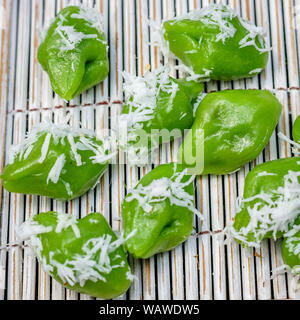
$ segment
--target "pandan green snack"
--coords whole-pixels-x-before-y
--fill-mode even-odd
[[[176,138],[183,136],[184,130],[188,130],[192,125],[194,118],[194,109],[197,102],[197,98],[203,90],[203,85],[194,81],[187,81],[184,79],[176,79],[169,76],[168,74],[170,70],[168,67],[162,67],[153,72],[147,72],[144,77],[138,77],[125,72],[123,74],[125,82],[124,83],[125,102],[120,119],[120,127],[127,131],[121,133],[123,138],[127,136],[127,140],[121,144],[127,148],[127,152],[134,151],[138,153],[147,155],[149,150],[157,148],[161,143],[168,142]]]
[[[124,239],[120,238],[118,239],[102,215],[98,213],[92,213],[85,217],[79,220],[75,219],[72,215],[62,213],[48,212],[36,215],[22,224],[17,230],[17,234],[20,241],[26,241],[41,264],[44,271],[50,275],[60,283],[70,289],[99,298],[108,299],[114,298],[126,292],[130,285],[130,280],[132,278],[125,251],[122,246]]]
[[[240,207],[234,219],[234,223],[228,229],[230,235],[245,246],[252,246],[259,247],[261,241],[268,238],[278,239],[288,234],[288,231],[294,226],[296,218],[300,215],[300,157],[281,159],[263,163],[255,167],[248,174],[245,182],[243,198],[240,203]]]
[[[122,204],[122,213],[124,228],[124,235],[129,238],[126,242],[126,249],[135,257],[145,259],[157,253],[168,251],[175,247],[187,239],[190,235],[193,229],[193,215],[199,213],[194,206],[194,188],[193,183],[194,177],[186,174],[181,165],[170,163],[158,166],[143,177],[135,187],[129,191]]]
[[[68,6],[59,12],[56,18],[47,31],[45,36],[41,44],[38,49],[38,60],[49,76],[53,90],[61,97],[66,100],[72,99],[83,91],[88,89],[104,80],[107,76],[109,71],[109,64],[107,52],[107,44],[103,29],[100,15],[96,9],[86,8],[75,6]]]
[[[200,103],[196,112],[195,120],[190,131],[187,134],[178,152],[178,161],[191,168],[195,167],[198,160],[199,156],[203,156],[203,170],[195,174],[225,174],[233,172],[240,168],[246,163],[255,159],[263,150],[270,138],[278,122],[281,113],[282,107],[280,103],[275,96],[268,91],[264,90],[225,90],[207,94]],[[204,150],[201,149],[201,140],[203,145]],[[202,135],[202,140],[198,137]]]
[[[11,192],[27,194],[36,194],[62,200],[69,200],[80,196],[95,186],[101,176],[107,168],[109,162],[113,155],[107,138],[103,140],[98,139],[92,131],[85,129],[72,129],[66,122],[59,124],[55,124],[49,121],[46,121],[36,126],[35,126],[24,140],[11,148],[9,156],[9,164],[6,165],[0,177],[2,179],[4,188]]]
[[[212,80],[224,80],[229,81],[248,77],[252,77],[261,72],[265,67],[267,63],[269,50],[266,46],[263,29],[242,18],[233,10],[226,6],[220,5],[212,5],[202,9],[192,11],[188,13],[170,20],[164,21],[161,28],[160,43],[162,51],[166,56],[170,55],[179,59],[181,63],[180,68],[190,74],[190,79],[203,81]]]

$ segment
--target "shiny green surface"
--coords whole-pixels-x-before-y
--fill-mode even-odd
[[[220,32],[219,26],[210,17],[205,19],[211,21],[211,24],[205,23],[204,19],[194,20],[189,19],[169,20],[163,23],[163,37],[167,42],[170,51],[188,67],[192,68],[193,73],[203,75],[206,70],[213,70],[208,77],[213,80],[234,80],[248,77],[252,77],[260,72],[266,66],[268,59],[268,52],[261,53],[253,46],[249,46],[240,48],[240,41],[249,33],[246,28],[242,25],[238,17],[229,20],[236,30],[234,36],[226,39],[223,44],[222,40],[217,41],[217,36]],[[255,39],[256,45],[260,48],[265,48],[265,41],[261,39],[263,46],[259,40],[258,35]]]
[[[39,261],[45,259],[46,264],[52,266],[54,270],[50,274],[60,283],[70,289],[99,298],[110,299],[118,296],[126,292],[130,285],[130,281],[127,278],[126,273],[130,271],[125,252],[122,247],[118,247],[114,251],[109,253],[109,257],[111,262],[111,266],[115,266],[110,273],[103,273],[102,275],[107,281],[98,280],[95,282],[88,279],[82,287],[78,282],[72,286],[67,283],[63,283],[57,272],[57,268],[50,263],[50,254],[54,256],[51,258],[63,265],[67,260],[72,261],[76,255],[84,255],[82,247],[88,240],[98,238],[107,235],[112,237],[112,242],[118,239],[103,216],[98,213],[92,213],[78,221],[77,226],[80,232],[80,238],[76,237],[71,226],[59,232],[55,231],[57,224],[57,215],[54,211],[34,216],[34,220],[40,225],[53,228],[51,232],[43,233],[36,236],[41,240],[42,248],[41,252],[38,256]],[[99,258],[99,252],[92,258],[97,262]],[[123,262],[124,267],[117,267]]]
[[[90,158],[95,154],[89,150],[77,150],[81,158],[83,165],[77,166],[75,158],[72,156],[70,143],[65,137],[64,144],[60,141],[55,145],[52,136],[51,138],[46,158],[41,164],[39,161],[41,157],[41,151],[47,132],[41,132],[41,135],[36,142],[34,142],[32,151],[26,159],[16,156],[12,164],[7,165],[0,176],[2,180],[4,189],[13,192],[27,194],[36,194],[62,200],[69,200],[78,197],[86,192],[93,187],[107,168],[109,162],[93,164]],[[65,154],[66,161],[57,183],[50,181],[46,182],[50,171],[57,159],[61,154]],[[102,141],[92,137],[92,141],[97,145],[102,146]],[[70,188],[74,194],[70,195],[64,182],[69,183]],[[79,136],[74,138],[75,144],[78,140]]]
[[[109,65],[106,47],[106,39],[104,34],[83,19],[76,19],[70,16],[80,11],[80,8],[76,6],[70,6],[63,9],[58,15],[48,30],[46,36],[38,49],[38,60],[49,76],[53,90],[61,97],[66,100],[70,100],[85,90],[101,82],[107,77],[109,70]],[[63,21],[63,26],[72,26],[77,32],[81,32],[86,35],[97,35],[97,38],[84,39],[76,45],[74,49],[68,50],[60,50],[64,47],[65,43],[60,34],[56,31],[61,18]]]
[[[255,167],[248,173],[245,182],[243,198],[247,199],[263,193],[270,195],[275,200],[277,195],[272,192],[284,186],[284,177],[291,171],[299,172],[300,167],[299,163],[300,157],[291,158],[275,160],[263,163]],[[248,209],[253,208],[257,203],[261,203],[262,199],[255,199],[245,203],[241,210],[236,214],[233,226],[238,232],[242,228],[247,226],[250,220]],[[267,238],[273,238],[273,232],[268,232],[260,239],[256,239],[252,231],[250,231],[246,237],[248,242],[258,242]],[[283,235],[283,232],[278,232],[275,237],[280,239]],[[265,173],[276,174],[274,175],[265,175]]]
[[[190,160],[195,153],[197,146],[195,140],[195,134],[197,129],[204,129],[204,169],[202,174],[223,174],[230,173],[238,169],[248,162],[256,158],[264,148],[271,136],[276,126],[281,113],[282,108],[280,102],[269,91],[261,90],[227,90],[208,94],[201,102],[197,110],[195,120],[191,129],[186,136],[178,152],[179,159],[183,159],[183,163],[192,166],[193,162]]]
[[[135,257],[144,259],[158,253],[170,250],[186,240],[191,234],[193,226],[193,213],[189,209],[171,204],[169,198],[163,201],[151,203],[153,207],[152,211],[148,213],[144,211],[139,202],[135,199],[129,202],[126,201],[128,194],[122,204],[122,214],[124,226],[124,233],[127,237],[132,231],[136,230],[136,233],[126,241],[127,250]],[[143,177],[135,188],[140,184],[146,186],[150,184],[154,180],[166,177],[170,178],[174,172],[174,164],[171,163],[158,166]],[[194,195],[194,187],[192,182],[183,189],[191,195]],[[179,172],[183,169],[178,165],[176,171]],[[190,176],[186,175],[184,181],[189,180]]]

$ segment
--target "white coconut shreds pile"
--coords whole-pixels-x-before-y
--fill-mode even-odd
[[[62,282],[74,286],[76,283],[83,287],[88,280],[95,282],[100,281],[107,282],[106,276],[114,269],[119,268],[125,268],[125,261],[122,260],[120,255],[111,255],[116,249],[123,245],[126,240],[135,233],[131,233],[127,238],[121,237],[113,241],[111,235],[105,234],[100,237],[88,239],[83,245],[81,249],[81,253],[73,254],[67,253],[68,257],[62,264],[62,253],[59,251],[50,251],[48,260],[43,252],[43,244],[39,235],[53,231],[52,226],[46,227],[31,219],[29,219],[18,228],[17,235],[19,241],[26,241],[42,265],[44,270],[53,276],[55,274],[59,277]],[[57,225],[54,227],[56,232],[58,233],[67,228],[71,227],[76,237],[80,237],[80,232],[77,226],[77,220],[68,214],[57,213]],[[127,265],[126,275],[128,280],[134,280]]]
[[[288,249],[289,252],[297,256],[297,254],[300,260],[300,223],[299,225],[295,225],[288,231],[284,234],[284,238],[286,238],[286,245]]]
[[[263,192],[247,199],[242,199],[238,209],[239,212],[243,206],[246,205],[250,220],[247,226],[242,228],[238,231],[233,227],[233,224],[229,225],[224,231],[228,239],[234,238],[252,247],[260,247],[260,243],[265,234],[271,231],[274,239],[276,241],[278,232],[288,232],[300,212],[300,187],[299,180],[300,172],[289,171],[284,178],[284,185],[269,193],[265,193]],[[247,239],[249,233],[253,234],[255,241],[250,243]],[[247,207],[247,202],[251,202],[254,200],[259,200],[253,205]]]
[[[139,204],[143,209],[147,213],[151,213],[153,206],[152,204],[158,203],[169,199],[171,205],[175,205],[180,207],[184,207],[188,209],[192,212],[196,214],[200,219],[203,219],[201,213],[195,208],[194,203],[194,196],[185,191],[185,187],[191,184],[195,178],[195,176],[191,176],[190,179],[185,182],[182,181],[186,174],[186,169],[181,172],[176,172],[176,166],[174,166],[174,173],[171,178],[163,177],[159,179],[153,180],[149,185],[143,186],[142,184],[138,184],[135,188],[131,189],[125,199],[126,202],[130,202],[135,199],[137,200]]]
[[[55,31],[60,37],[64,45],[60,49],[61,52],[67,51],[74,50],[81,41],[85,39],[95,39],[105,44],[107,49],[107,42],[100,38],[99,34],[105,33],[104,32],[102,17],[98,10],[93,8],[86,8],[82,6],[79,6],[79,13],[73,13],[69,16],[73,19],[84,20],[84,23],[88,26],[95,29],[96,33],[86,34],[82,32],[76,30],[75,26],[71,26],[66,16],[60,13],[57,18],[58,20],[58,24]],[[44,40],[48,30],[48,27],[45,31],[41,32],[41,41]],[[55,21],[52,19],[51,24]]]
[[[215,41],[225,43],[227,39],[235,37],[236,29],[230,21],[234,18],[238,18],[241,24],[248,32],[244,38],[239,43],[239,47],[242,48],[249,46],[253,46],[260,54],[270,51],[270,49],[264,42],[265,33],[263,29],[246,20],[239,15],[231,8],[218,4],[212,4],[207,7],[197,10],[192,11],[183,15],[170,19],[175,21],[188,19],[191,20],[201,20],[201,22],[210,26],[214,26],[218,27],[220,31],[216,36]],[[163,24],[164,20],[160,26],[152,22],[150,23],[153,33],[153,43],[158,46],[159,46],[164,56],[168,58],[176,58],[169,48],[168,42],[164,39],[164,31]],[[204,69],[202,74],[196,74],[192,68],[186,66],[181,62],[177,68],[189,75],[189,80],[202,81],[208,80],[210,75],[213,70]],[[201,44],[202,38],[200,38],[199,47]],[[257,44],[258,40],[260,44],[260,48]],[[190,50],[185,53],[192,53]],[[252,70],[253,73],[259,70]]]
[[[34,127],[21,143],[18,144],[11,147],[9,151],[9,164],[12,164],[17,158],[19,161],[26,160],[34,149],[35,145],[39,138],[43,137],[43,142],[39,162],[42,163],[47,159],[50,143],[56,145],[60,144],[66,146],[63,153],[59,155],[56,161],[50,170],[46,182],[50,182],[57,183],[64,168],[66,161],[66,156],[69,152],[70,157],[75,161],[77,166],[83,166],[84,164],[78,151],[89,151],[93,153],[89,159],[93,164],[104,164],[110,161],[116,154],[111,150],[115,145],[110,137],[103,138],[101,146],[93,141],[95,135],[92,131],[82,128],[73,129],[66,123],[70,120],[67,116],[63,123],[55,124],[48,119]],[[68,183],[66,181],[65,183],[68,193],[72,192]]]
[[[286,142],[290,145],[291,145],[293,154],[297,156],[299,156],[300,154],[300,144],[290,139],[285,135],[281,132],[279,132],[278,135],[279,138]]]

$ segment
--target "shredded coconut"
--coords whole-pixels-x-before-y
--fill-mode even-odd
[[[170,99],[174,99],[178,90],[178,84],[170,80],[169,75],[170,68],[166,66],[165,67],[161,67],[153,72],[147,72],[144,77],[139,77],[123,71],[124,83],[123,87],[125,96],[125,104],[129,106],[129,110],[128,114],[121,114],[120,119],[123,122],[127,124],[128,134],[128,141],[135,141],[135,136],[134,131],[138,129],[142,129],[145,122],[154,118],[154,113],[156,106],[156,101],[160,91],[166,92],[171,94]]]
[[[100,163],[104,163],[110,160],[116,154],[114,153],[109,152],[111,145],[112,142],[113,144],[113,139],[107,137],[107,139],[103,140],[103,146],[101,149],[97,144],[93,142],[94,141],[83,136],[82,135],[79,139],[80,143],[77,143],[77,148],[80,150],[90,150],[94,152],[94,155],[89,158],[91,159],[93,164]]]
[[[61,154],[57,159],[55,163],[51,169],[48,175],[47,180],[47,184],[51,181],[56,184],[57,183],[61,173],[63,166],[64,168],[65,160],[65,154]]]
[[[202,92],[202,93],[199,94],[194,104],[193,105],[193,115],[195,118],[197,110],[200,104],[207,94],[207,93]]]
[[[53,252],[50,256],[50,264],[55,267],[58,276],[62,282],[67,283],[72,286],[78,283],[82,286],[84,286],[86,281],[90,280],[94,282],[101,281],[106,282],[106,275],[110,273],[113,269],[125,267],[125,261],[120,262],[116,261],[121,259],[120,254],[115,257],[111,257],[110,254],[123,244],[128,238],[120,238],[112,242],[112,235],[106,234],[101,237],[89,239],[82,247],[83,254],[75,254],[69,261],[68,259],[63,263],[57,261]],[[128,270],[126,274],[131,271]]]
[[[272,232],[272,236],[276,241],[278,232],[287,232],[291,224],[293,223],[300,212],[300,186],[299,181],[300,172],[289,171],[284,177],[284,185],[275,190],[273,190],[269,193],[262,192],[259,194],[249,198],[241,200],[239,211],[246,205],[250,220],[247,226],[242,228],[238,231],[233,227],[233,223],[226,228],[226,233],[229,238],[232,237],[250,246],[259,247],[262,239],[267,233]],[[247,237],[249,233],[253,234],[255,241],[251,242],[248,241]],[[255,200],[257,200],[253,206],[246,204]]]
[[[234,18],[238,16],[235,11],[223,5],[218,4],[216,5],[211,5],[207,7],[203,8],[199,10],[194,10],[190,12],[175,18],[175,20],[182,20],[186,19],[193,20],[200,20],[205,24],[218,27],[220,31],[216,37],[216,42],[222,41],[224,44],[227,38],[233,38],[236,32],[235,28],[230,21]]]
[[[60,36],[64,44],[65,45],[60,48],[61,51],[67,51],[74,50],[76,47],[82,40],[87,39],[97,39],[98,35],[96,34],[85,34],[81,32],[76,31],[75,27],[69,26],[64,26],[60,23],[57,28],[56,31]]]
[[[138,280],[138,277],[133,274],[129,271],[126,273],[126,277],[129,281],[133,282],[132,281]]]
[[[213,69],[207,70],[209,69],[203,68],[202,71],[203,69],[203,73],[195,73],[192,67],[189,67],[181,63],[174,68],[176,69],[186,74],[187,74],[186,80],[189,81],[208,81],[210,76],[213,71]]]
[[[19,241],[23,241],[26,240],[32,236],[34,236],[45,233],[48,233],[52,231],[52,227],[50,226],[47,227],[40,224],[32,219],[30,219],[20,225],[17,229],[17,237]]]
[[[56,268],[56,272],[61,281],[70,285],[73,286],[78,282],[80,286],[84,286],[86,281],[90,280],[94,282],[100,281],[107,282],[105,275],[109,274],[113,269],[124,267],[124,264],[112,264],[110,254],[117,249],[116,248],[112,239],[111,235],[107,234],[101,237],[89,239],[82,247],[83,254],[75,254],[70,260],[68,259],[63,263],[59,262],[55,257],[55,253],[50,254],[50,264]]]
[[[57,225],[55,231],[56,233],[60,233],[61,231],[70,227],[71,227],[76,237],[79,238],[80,236],[80,231],[78,227],[77,226],[78,220],[73,216],[69,214],[65,214],[59,213],[57,215]]]
[[[263,53],[271,51],[269,50],[271,49],[264,45],[264,38],[265,34],[264,30],[260,27],[255,26],[255,25],[248,21],[240,17],[239,16],[239,20],[242,25],[248,32],[248,34],[239,42],[240,48],[243,48],[249,46],[254,46],[258,52],[262,54]],[[257,40],[259,41],[260,47],[257,44]]]
[[[249,46],[254,46],[257,51],[262,54],[262,53],[270,51],[271,49],[267,47],[264,41],[265,33],[263,29],[246,20],[236,13],[236,11],[230,7],[219,4],[212,4],[207,7],[197,10],[192,11],[183,15],[174,18],[174,23],[180,20],[199,20],[206,25],[215,27],[219,29],[219,32],[216,36],[215,42],[221,41],[224,44],[226,40],[235,36],[236,30],[231,21],[233,18],[238,18],[240,23],[248,32],[244,38],[239,43],[239,47],[242,48]],[[169,48],[168,40],[167,42],[164,37],[165,30],[163,26],[164,20],[160,26],[152,22],[150,25],[153,31],[153,43],[158,46],[159,46],[163,54],[167,58],[176,58]],[[198,81],[208,81],[210,75],[213,70],[203,70],[203,74],[196,74],[193,69],[186,66],[180,61],[179,70],[186,72],[190,75],[188,79]],[[250,74],[262,71],[262,69],[255,69],[250,72]],[[190,54],[194,53],[196,49],[194,49],[184,52]],[[202,36],[199,40],[199,47],[201,44],[203,39]],[[257,40],[260,45],[258,47]]]
[[[201,20],[205,24],[212,26],[216,26],[220,31],[216,37],[216,42],[222,41],[223,44],[228,38],[232,38],[235,36],[236,30],[231,21],[233,18],[238,18],[241,24],[249,33],[240,41],[240,48],[248,46],[254,46],[258,51],[262,53],[271,50],[268,48],[264,47],[264,40],[265,33],[262,28],[256,26],[250,22],[238,15],[236,11],[230,7],[219,4],[212,4],[207,7],[197,10],[195,10],[175,18],[175,21],[187,19],[192,20]],[[262,48],[259,48],[256,43],[257,38]]]
[[[9,164],[12,164],[17,157],[19,161],[26,160],[34,149],[34,146],[39,139],[45,137],[41,149],[41,156],[38,162],[42,163],[46,160],[50,144],[58,145],[59,144],[65,145],[69,142],[70,152],[70,157],[75,160],[77,166],[81,166],[83,165],[79,151],[91,151],[92,155],[89,158],[93,164],[108,162],[115,154],[111,149],[112,143],[109,137],[104,138],[101,145],[99,145],[94,142],[95,135],[93,131],[82,128],[78,129],[73,129],[68,125],[69,117],[67,117],[61,124],[54,124],[49,119],[35,126],[25,138],[22,142],[11,147],[9,151]],[[58,183],[66,161],[66,153],[59,156],[49,172],[47,179],[48,184],[50,180],[54,183]],[[66,181],[63,181],[69,194],[73,193],[70,186]],[[78,141],[74,142],[76,138]]]
[[[130,191],[126,198],[127,203],[133,201],[135,198],[146,213],[150,213],[153,209],[152,204],[164,201],[167,199],[169,199],[171,205],[174,205],[187,208],[194,213],[201,219],[203,218],[200,212],[195,208],[194,203],[194,196],[186,192],[184,188],[193,182],[195,176],[191,176],[189,180],[183,183],[182,180],[186,174],[186,169],[181,172],[176,172],[176,165],[174,168],[174,173],[171,178],[163,177],[159,179],[152,181],[149,185],[145,186],[139,184],[134,188]]]
[[[66,17],[62,14],[58,15],[58,24],[55,31],[61,38],[64,45],[59,50],[64,51],[74,50],[79,43],[85,39],[95,39],[106,44],[106,42],[101,39],[99,35],[103,33],[103,29],[102,18],[98,11],[92,8],[85,8],[81,6],[79,13],[73,13],[69,16],[74,19],[84,20],[85,24],[95,29],[96,33],[88,34],[81,32],[76,30],[75,26],[67,25],[65,24],[69,23]]]
[[[54,229],[50,226],[47,227],[40,224],[32,219],[29,219],[18,227],[16,229],[17,239],[21,242],[27,240],[28,245],[29,245],[36,254],[36,255],[40,255],[43,249],[42,243],[38,235],[51,232]]]
[[[118,255],[111,257],[111,253],[121,246],[129,237],[133,235],[136,230],[126,238],[122,237],[112,241],[112,236],[106,233],[101,237],[89,239],[82,245],[82,253],[78,254],[74,254],[68,259],[62,262],[63,258],[61,250],[49,252],[49,260],[43,253],[43,245],[38,235],[53,231],[52,227],[46,227],[31,219],[20,225],[18,232],[18,238],[22,241],[26,241],[36,255],[44,270],[52,275],[56,274],[63,283],[73,286],[78,283],[80,286],[84,286],[86,281],[90,280],[94,282],[99,281],[107,282],[106,275],[110,273],[113,269],[125,267],[125,261],[120,261],[122,256]],[[69,214],[58,214],[57,224],[54,231],[59,232],[71,226],[77,238],[81,235],[77,226],[77,220]],[[130,273],[130,269],[125,274],[127,275]]]
[[[51,134],[49,133],[48,132],[45,138],[44,142],[41,149],[41,156],[39,160],[39,163],[43,163],[43,162],[46,158],[48,151],[49,146],[50,144]],[[26,157],[27,159],[27,156]]]
[[[297,143],[290,139],[285,135],[281,132],[279,132],[278,135],[279,138],[285,141],[292,146],[292,151],[294,154],[295,155],[300,155],[300,150],[299,152],[300,146],[300,144]]]
[[[286,244],[289,252],[295,255],[298,255],[300,260],[300,224],[298,225],[293,225],[293,227],[288,231],[284,234],[284,236],[286,239]]]
[[[87,24],[89,24],[92,28],[96,28],[100,34],[101,33],[104,32],[103,22],[102,20],[102,16],[98,10],[94,8],[86,8],[82,6],[80,6],[80,9],[79,13],[73,13],[70,18],[81,19],[85,20]]]

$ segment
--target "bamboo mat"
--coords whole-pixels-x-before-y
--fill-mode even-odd
[[[152,31],[148,25],[148,20],[160,21],[212,3],[208,0],[77,0],[0,0],[0,171],[7,161],[7,151],[11,144],[18,143],[32,126],[48,116],[58,122],[65,117],[66,112],[70,112],[72,126],[77,127],[81,124],[103,136],[108,128],[115,129],[122,106],[122,70],[141,75],[151,66],[155,70],[162,62],[162,57],[159,49],[151,45]],[[292,123],[300,112],[299,70],[300,34],[300,0],[229,0],[220,2],[234,6],[241,15],[266,29],[268,42],[272,49],[268,65],[262,74],[251,79],[229,82],[209,82],[206,87],[207,92],[224,89],[251,88],[265,88],[273,91],[283,105],[283,112],[277,128],[264,151],[254,162],[246,165],[239,172],[223,176],[206,176],[197,178],[195,184],[196,190],[195,195],[197,207],[204,214],[205,220],[201,228],[195,218],[195,232],[187,241],[170,252],[159,254],[145,261],[129,259],[133,272],[137,277],[128,292],[118,299],[300,299],[300,293],[293,292],[291,275],[282,274],[270,280],[270,271],[282,264],[279,242],[265,241],[259,250],[245,250],[235,243],[225,246],[219,233],[234,216],[236,198],[242,194],[246,175],[253,166],[264,161],[292,156],[290,147],[276,137],[279,130],[290,137]],[[45,274],[27,247],[12,246],[16,238],[15,227],[31,216],[49,210],[68,212],[77,217],[83,217],[93,211],[101,212],[109,221],[115,231],[122,230],[120,215],[120,205],[126,193],[125,185],[131,187],[153,167],[138,168],[125,165],[111,165],[96,188],[80,198],[66,203],[42,197],[9,193],[3,189],[0,195],[1,221],[0,278],[0,299],[63,299],[70,300],[94,298],[67,290]],[[84,93],[67,104],[52,92],[47,74],[43,72],[36,58],[39,41],[39,31],[66,5],[81,3],[88,6],[94,6],[103,13],[105,30],[109,44],[110,74],[104,82]],[[161,146],[157,161],[164,163],[174,160],[180,142],[176,141],[170,145]],[[176,61],[171,60],[164,62],[169,64],[174,76]]]

